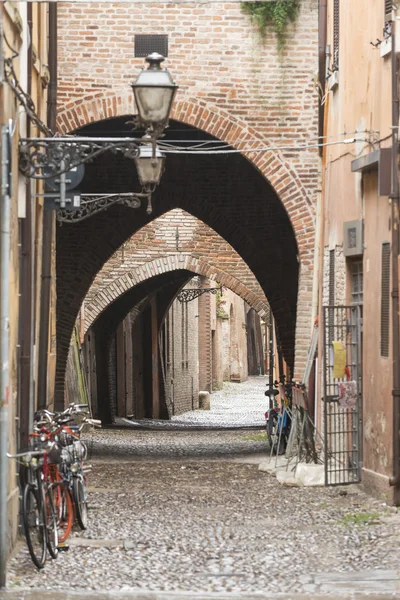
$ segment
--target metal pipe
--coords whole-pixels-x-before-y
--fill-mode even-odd
[[[398,61],[396,53],[395,21],[392,21],[392,48],[391,59],[392,81],[392,171],[391,194],[390,194],[392,209],[392,295],[392,341],[393,387],[392,391],[393,403],[393,476],[389,479],[390,486],[395,486],[394,497],[396,505],[400,500],[399,438],[400,416],[400,366],[399,361],[400,357],[399,344],[399,284],[398,280],[399,272],[398,264],[399,250],[399,200],[398,163],[398,134],[399,112],[398,77]]]
[[[32,208],[31,181],[27,180],[25,191],[25,200],[26,204],[25,217],[20,219],[20,288],[19,292],[20,302],[18,330],[19,350],[19,412],[18,410],[20,430],[19,443],[20,447],[26,447],[28,443],[28,437],[33,418],[31,407],[31,395],[32,389],[31,385],[32,371],[31,367],[32,349],[32,307],[33,301],[32,278]],[[32,4],[28,3],[27,8],[27,18],[29,37],[29,45],[27,55],[27,92],[31,96],[32,87]],[[31,128],[30,118],[28,114],[26,124],[26,132],[29,139]]]
[[[40,315],[40,325],[38,359],[38,408],[45,408],[47,404],[47,385],[48,363],[50,306],[50,302],[52,278],[52,248],[54,224],[54,218],[53,211],[43,210],[42,261]],[[49,3],[49,36],[48,59],[50,78],[48,93],[47,120],[49,128],[54,132],[56,131],[57,103],[57,2]],[[63,405],[55,407],[63,410]]]
[[[273,315],[270,307],[270,313],[269,336],[269,390],[273,390],[274,376],[273,372],[274,368],[274,332]]]
[[[326,79],[326,49],[327,27],[327,0],[320,0],[319,5],[318,47],[319,62],[318,73],[319,89],[322,96],[324,96]],[[324,125],[324,106],[320,101],[318,108],[318,127],[319,143],[323,143]],[[319,155],[322,156],[323,150],[322,145],[319,149]]]
[[[10,210],[9,145],[9,133],[8,126],[2,125],[1,167],[0,242],[0,588],[5,586],[6,580],[7,540],[7,520],[8,470],[7,459],[8,445],[8,401],[9,379],[9,278],[10,256]],[[3,43],[0,37],[0,45]]]
[[[0,588],[4,587],[6,583],[7,538],[7,506],[8,484],[8,467],[6,454],[8,451],[8,411],[6,399],[1,394],[0,399]],[[3,37],[3,7],[0,11],[0,123],[2,127],[1,169],[1,205],[0,209],[2,212],[1,217],[3,217],[4,203],[5,197],[9,190],[7,188],[7,168],[5,152],[7,147],[4,143],[4,138],[5,140],[3,123],[4,115],[4,60]],[[2,347],[2,331],[0,331],[0,347]],[[1,292],[5,292],[7,288],[1,288]],[[1,306],[3,306],[3,299],[1,296]],[[3,377],[1,379],[1,388],[2,390]],[[3,218],[0,223],[4,225]]]

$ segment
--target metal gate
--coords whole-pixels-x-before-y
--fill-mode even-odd
[[[324,335],[324,409],[325,479],[325,485],[342,485],[361,481],[362,455],[362,380],[361,357],[361,315],[359,306],[328,306],[323,309],[324,321],[323,325]]]

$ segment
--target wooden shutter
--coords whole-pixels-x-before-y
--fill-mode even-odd
[[[328,302],[330,307],[333,307],[329,311],[328,323],[329,327],[329,344],[334,340],[334,309],[333,309],[335,302],[335,248],[329,252],[329,298]]]
[[[393,0],[384,0],[385,18],[385,23],[390,22],[392,19],[392,10]]]
[[[390,305],[390,244],[385,242],[382,246],[382,262],[381,285],[381,357],[389,357],[389,327]]]
[[[339,0],[334,0],[334,5],[333,10],[334,8],[333,19],[333,57],[332,70],[338,70],[339,66],[339,7]]]

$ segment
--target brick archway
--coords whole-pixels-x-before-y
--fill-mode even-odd
[[[212,228],[233,246],[258,279],[277,320],[283,349],[288,363],[294,367],[295,377],[301,377],[306,360],[311,328],[314,234],[311,203],[302,184],[282,160],[272,153],[265,155],[255,151],[254,156],[246,157],[239,153],[219,159],[217,168],[215,157],[202,155],[194,164],[190,156],[171,155],[168,160],[169,166],[155,195],[152,220],[169,210],[177,207],[189,212]],[[67,345],[75,318],[95,276],[118,248],[149,220],[142,210],[131,216],[131,209],[112,207],[105,215],[99,214],[84,222],[73,226],[73,231],[60,228],[57,235],[57,267],[65,272],[57,283],[59,301],[57,307],[59,356],[57,365],[56,396],[60,404],[63,385]],[[216,134],[232,145],[239,146],[256,133],[227,119],[221,123],[211,110],[192,104],[176,106],[182,118],[209,129],[204,131],[178,120],[174,121],[175,131],[190,130],[214,138]],[[130,160],[103,156],[87,166],[86,180],[86,191],[110,189],[121,192],[128,173],[134,190],[137,186],[133,180]],[[60,125],[71,130],[88,119],[89,124],[78,132],[82,135],[96,135],[97,130],[112,132],[114,126],[120,131],[126,121],[126,107],[121,111],[125,116],[112,118],[99,122],[94,120],[105,113],[85,114],[80,122],[75,121],[70,109],[60,115]],[[110,98],[105,104],[108,109],[107,115],[112,115],[122,103]],[[207,173],[206,182],[200,173]],[[69,119],[62,120],[69,113]]]
[[[165,273],[184,270],[192,272],[197,275],[202,275],[219,282],[242,298],[263,317],[267,316],[269,309],[265,297],[254,293],[241,282],[230,274],[191,255],[184,255],[177,253],[164,258],[157,258],[138,267],[134,272],[130,271],[122,275],[106,286],[100,289],[96,295],[85,305],[85,333],[91,327],[107,307],[132,288],[149,279]]]
[[[234,118],[226,112],[195,99],[190,99],[174,103],[171,118],[199,129],[225,142],[238,150],[251,146],[255,148],[254,152],[246,153],[246,157],[270,183],[281,200],[288,214],[294,230],[301,259],[307,260],[313,247],[315,218],[314,201],[303,184],[295,166],[290,164],[279,151],[262,152],[255,149],[268,145],[265,138],[244,122]],[[59,133],[69,133],[87,125],[102,120],[131,115],[134,104],[132,92],[116,94],[106,94],[96,97],[90,96],[67,105],[64,110],[59,112],[57,122]]]

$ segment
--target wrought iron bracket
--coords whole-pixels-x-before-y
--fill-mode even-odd
[[[67,172],[76,167],[92,160],[99,155],[109,151],[122,154],[126,157],[133,159],[138,155],[139,148],[143,140],[136,138],[106,138],[76,137],[56,137],[50,138],[26,138],[20,140],[19,149],[19,169],[25,176],[35,179],[48,179]]]
[[[215,295],[218,291],[222,291],[220,287],[215,287],[211,288],[201,288],[185,289],[181,290],[177,296],[178,301],[182,303],[187,303],[194,300],[200,296],[206,293],[211,293]]]
[[[121,204],[135,209],[141,207],[141,199],[144,198],[150,201],[151,197],[151,192],[144,192],[140,193],[128,193],[101,195],[97,194],[81,195],[81,201],[80,208],[76,210],[60,209],[56,210],[56,220],[61,223],[76,223],[84,220],[99,212],[107,210],[111,206],[117,204]]]

